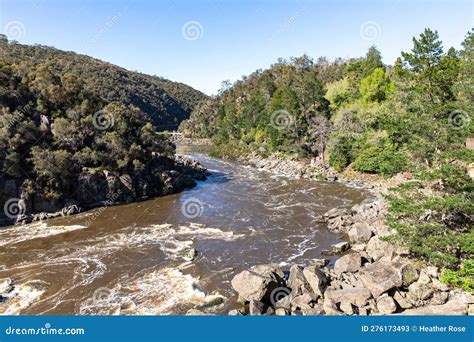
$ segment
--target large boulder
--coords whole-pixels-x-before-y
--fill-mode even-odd
[[[372,230],[366,224],[358,223],[359,224],[355,224],[349,229],[348,234],[351,243],[365,243],[369,241],[373,234]]]
[[[130,195],[135,196],[135,192],[134,185],[132,177],[128,174],[124,174],[119,177],[119,179],[123,186],[127,191]]]
[[[251,271],[259,274],[265,276],[271,276],[276,277],[276,278],[280,283],[285,274],[281,268],[281,267],[276,264],[260,264],[262,265],[257,265],[250,268]]]
[[[238,294],[241,301],[249,301],[254,300],[261,301],[268,298],[272,291],[280,285],[283,273],[279,267],[274,265],[260,265],[252,267],[250,270],[245,270],[238,274],[232,279],[231,284],[234,289]]]
[[[326,220],[328,229],[335,231],[341,231],[346,227],[353,223],[352,216],[348,209],[338,208],[333,208],[324,214],[324,219]]]
[[[132,195],[132,194],[127,186],[132,186],[132,181],[130,177],[130,179],[125,175],[121,177],[110,172],[106,172],[106,181],[105,183],[107,188],[106,191],[106,199],[115,199],[119,202],[122,202],[126,200],[127,196]]]
[[[0,279],[0,297],[9,292],[13,289],[13,283],[11,279],[9,278],[5,278],[7,279]]]
[[[303,273],[303,268],[298,265],[291,265],[289,276],[287,281],[287,285],[291,290],[293,296],[298,296],[311,291],[311,288],[305,277]]]
[[[358,307],[362,307],[366,305],[370,297],[371,299],[371,293],[366,288],[360,287],[355,288],[335,290],[328,289],[325,293],[325,300],[326,298],[334,303],[338,303],[347,302],[352,304]]]
[[[433,288],[427,284],[424,284],[419,282],[415,282],[408,287],[407,299],[415,306],[419,306],[424,304],[426,300],[430,299],[434,294],[435,293]]]
[[[391,259],[395,256],[395,247],[391,244],[387,242],[382,240],[377,236],[373,236],[369,241],[365,249],[369,256],[375,261],[376,261],[384,257]]]
[[[63,216],[68,216],[76,214],[82,212],[82,208],[75,204],[69,204],[71,205],[66,205],[63,209],[62,207],[61,214]]]
[[[292,297],[291,299],[291,303],[290,303],[293,308],[297,308],[301,309],[307,307],[309,307],[311,303],[315,302],[316,297],[317,298],[314,294],[310,293],[304,293],[304,294]]]
[[[332,245],[331,253],[332,253],[336,254],[341,253],[349,249],[350,246],[348,242],[344,241]]]
[[[400,260],[402,261],[392,262],[391,264],[394,269],[398,272],[402,280],[402,285],[406,287],[413,283],[419,279],[419,274],[417,270],[415,268],[412,263],[406,260]]]
[[[377,299],[377,308],[379,312],[380,313],[386,315],[394,313],[397,309],[397,306],[393,298],[387,295],[383,295]]]
[[[313,266],[308,266],[303,269],[303,274],[305,278],[309,284],[314,293],[315,294],[322,297],[323,293],[327,286],[328,282],[326,275],[317,267]]]
[[[359,270],[360,275],[360,279],[364,285],[371,293],[375,298],[379,297],[383,293],[389,290],[402,286],[402,276],[398,270],[392,267],[393,266],[389,263],[381,260],[371,264],[367,264]]]
[[[406,310],[401,313],[401,315],[415,315],[419,316],[434,315],[466,315],[468,311],[468,303],[460,298],[454,298],[442,305],[430,305]]]
[[[396,291],[393,297],[393,298],[399,306],[403,309],[408,309],[413,307],[413,305],[407,297],[407,294],[403,292],[397,291]]]
[[[338,308],[335,302],[330,299],[327,297],[325,297],[323,303],[323,308],[325,315],[344,315]]]
[[[358,253],[350,253],[343,256],[336,261],[334,268],[334,272],[338,275],[345,272],[355,272],[359,270],[361,266],[362,260],[361,255]]]
[[[323,216],[325,217],[323,218],[330,219],[335,218],[341,216],[349,215],[350,213],[351,212],[347,209],[343,208],[333,208],[325,213]]]

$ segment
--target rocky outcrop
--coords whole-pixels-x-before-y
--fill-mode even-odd
[[[272,291],[282,283],[283,272],[277,265],[260,265],[259,266],[255,266],[236,275],[231,282],[232,286],[237,292],[239,296],[239,300],[243,302],[257,300],[257,301],[268,300]]]
[[[264,277],[260,271],[256,274],[255,269],[267,270],[269,266],[256,266],[248,271],[244,271],[235,276],[232,285],[245,305],[239,312],[243,314],[250,314],[249,306],[252,314],[271,315],[388,315],[396,314],[421,315],[467,314],[470,303],[474,303],[474,298],[459,295],[457,290],[452,290],[440,282],[438,268],[409,260],[407,251],[385,241],[384,236],[391,235],[383,221],[386,205],[382,199],[378,198],[349,209],[333,209],[325,214],[324,218],[333,229],[348,236],[349,242],[341,242],[334,245],[328,254],[342,254],[331,269],[327,263],[318,259],[308,265],[291,265],[287,271],[277,268],[274,274],[266,272]],[[276,301],[275,293],[279,294]]]
[[[440,284],[437,274],[427,274],[425,269],[417,270],[410,260],[397,256],[397,260],[392,263],[387,260],[368,261],[361,267],[356,267],[364,258],[353,252],[346,256],[341,265],[353,265],[349,267],[344,266],[345,271],[334,269],[321,265],[317,266],[313,265],[305,267],[298,265],[292,265],[287,272],[274,265],[265,265],[255,266],[236,275],[231,283],[243,306],[238,312],[242,315],[388,315],[393,314],[424,315],[467,314],[470,303],[474,302],[473,298],[458,290],[452,290]]]
[[[362,262],[362,258],[360,254],[358,253],[350,253],[343,256],[335,262],[334,270],[336,274],[340,275],[341,274],[345,272],[352,273],[357,271],[360,269]]]
[[[16,223],[27,223],[32,221],[41,220],[62,216],[69,216],[92,208],[130,202],[171,194],[196,185],[195,180],[205,180],[209,172],[198,162],[182,156],[171,158],[157,153],[143,171],[119,174],[114,172],[106,171],[85,172],[69,184],[63,184],[63,190],[59,199],[52,200],[38,187],[29,180],[24,181],[13,179],[0,178],[0,207],[5,209],[0,213],[0,225],[6,225]]]
[[[402,285],[402,278],[400,274],[387,262],[378,261],[367,265],[362,268],[360,272],[360,278],[365,287],[371,292],[374,298],[376,298],[389,290],[397,288]]]
[[[430,305],[409,309],[405,310],[400,314],[407,315],[467,315],[469,305],[472,305],[473,298],[466,298],[466,296],[458,294],[452,294],[450,300],[444,304],[438,305]]]

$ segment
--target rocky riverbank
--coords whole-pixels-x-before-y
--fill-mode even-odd
[[[212,142],[211,139],[203,138],[194,138],[186,137],[185,135],[181,134],[173,134],[171,135],[170,136],[170,141],[176,145],[200,146],[212,146]]]
[[[390,234],[383,221],[386,204],[380,200],[355,206],[350,210],[333,209],[326,213],[325,218],[329,229],[340,232],[348,236],[349,242],[337,243],[329,253],[342,254],[332,267],[328,267],[328,259],[316,259],[309,265],[293,265],[286,270],[276,265],[257,265],[234,276],[231,287],[237,292],[239,300],[243,305],[241,309],[230,311],[230,315],[386,315],[391,314],[414,315],[465,315],[474,310],[473,297],[467,293],[457,289],[451,289],[439,281],[439,272],[437,268],[409,258],[408,251],[384,241],[383,237]]]
[[[472,295],[459,289],[451,289],[440,281],[438,268],[430,266],[423,262],[410,257],[408,250],[402,247],[393,245],[383,239],[391,234],[384,221],[388,205],[382,195],[389,187],[411,180],[409,175],[398,176],[388,180],[361,179],[354,175],[349,179],[343,179],[347,175],[337,173],[333,170],[320,167],[317,160],[304,161],[294,160],[279,156],[264,158],[255,154],[248,156],[242,156],[239,161],[259,169],[296,178],[309,178],[343,182],[370,190],[373,196],[364,202],[349,209],[334,208],[323,215],[329,229],[347,236],[347,240],[334,245],[324,253],[341,255],[332,268],[328,266],[329,260],[319,259],[308,265],[293,265],[287,269],[283,269],[277,265],[258,265],[235,275],[231,283],[238,296],[238,301],[243,304],[241,309],[229,311],[229,315],[386,315],[391,314],[414,315],[464,315],[474,313],[474,299]]]
[[[173,158],[157,154],[142,172],[121,174],[105,171],[98,171],[84,174],[72,183],[64,186],[64,190],[59,199],[51,200],[39,189],[28,187],[25,183],[15,179],[0,179],[1,206],[3,207],[3,217],[0,216],[0,225],[21,224],[62,216],[68,216],[93,208],[137,201],[171,194],[196,185],[195,180],[205,180],[208,174],[206,168],[199,163],[183,156],[177,155]]]
[[[260,170],[277,174],[296,179],[303,178],[317,180],[336,181],[359,188],[364,188],[379,198],[381,194],[385,194],[389,188],[411,180],[411,174],[400,174],[389,179],[385,179],[380,176],[376,175],[363,174],[347,170],[343,172],[339,172],[330,167],[322,166],[322,162],[320,158],[304,159],[295,159],[275,153],[266,158],[256,153],[252,153],[247,155],[242,155],[235,160],[242,164],[254,167]]]

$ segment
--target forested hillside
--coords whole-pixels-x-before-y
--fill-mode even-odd
[[[2,64],[14,66],[12,70],[15,75],[22,78],[23,82],[34,82],[35,90],[41,93],[40,101],[53,103],[55,99],[68,95],[62,92],[73,88],[77,92],[82,91],[91,93],[105,102],[117,102],[134,105],[151,118],[152,123],[160,130],[171,130],[176,129],[180,122],[187,118],[198,102],[206,97],[203,93],[184,84],[168,80],[163,78],[130,71],[106,62],[72,52],[63,51],[50,47],[36,45],[32,46],[13,43],[9,44],[4,36],[0,40],[1,58]]]
[[[463,265],[457,273],[445,273],[446,282],[467,288],[474,288],[474,232],[473,181],[467,172],[474,169],[474,150],[467,148],[467,139],[474,137],[472,118],[474,104],[474,33],[468,32],[459,51],[453,48],[445,49],[436,31],[427,29],[418,37],[414,37],[411,51],[402,52],[393,65],[384,65],[380,51],[373,45],[364,57],[330,62],[321,57],[315,62],[307,56],[279,61],[266,70],[259,70],[231,85],[225,82],[218,96],[202,102],[194,111],[189,120],[182,123],[180,129],[191,137],[211,137],[216,147],[216,154],[230,158],[252,152],[267,156],[275,152],[294,158],[315,158],[323,168],[330,167],[339,171],[350,169],[363,173],[378,174],[386,178],[402,172],[414,180],[396,190],[390,201],[389,225],[398,233],[391,238],[407,245],[413,255],[420,256],[435,264],[454,269]]]
[[[178,169],[174,162],[174,147],[161,131],[174,128],[187,117],[197,102],[206,96],[186,85],[129,71],[89,57],[42,46],[27,46],[8,41],[4,36],[0,37],[0,206],[12,199],[21,203],[15,210],[29,213],[40,211],[52,212],[60,209],[68,203],[82,205],[95,203],[105,200],[107,195],[116,194],[116,201],[131,200],[136,197],[155,196],[178,189],[180,185],[172,184],[180,175],[165,175],[161,172]],[[120,182],[109,177],[125,176],[127,182],[120,194],[115,193],[120,184],[107,190],[102,184]],[[86,183],[92,189],[86,191],[78,189]]]
[[[468,34],[460,52],[452,48],[444,51],[437,33],[427,29],[419,38],[414,38],[412,51],[402,53],[392,67],[383,64],[380,52],[372,46],[364,57],[348,60],[337,60],[331,63],[322,57],[315,62],[308,56],[279,61],[266,70],[259,70],[232,85],[225,82],[218,96],[202,102],[193,112],[190,119],[182,124],[181,129],[189,135],[199,137],[212,137],[215,143],[221,150],[231,146],[246,150],[258,150],[265,153],[279,151],[300,157],[321,156],[324,150],[329,157],[328,164],[339,170],[351,165],[359,171],[389,175],[402,171],[408,171],[435,164],[448,154],[466,154],[465,142],[472,132],[472,128],[469,124],[473,107],[473,33]]]

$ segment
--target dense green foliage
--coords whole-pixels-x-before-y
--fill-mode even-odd
[[[31,82],[46,108],[56,100],[70,95],[74,91],[80,95],[92,94],[106,102],[118,102],[128,105],[133,105],[149,116],[153,124],[160,130],[175,130],[182,120],[186,119],[197,104],[206,97],[204,94],[184,84],[167,80],[163,78],[130,71],[106,62],[72,52],[63,51],[50,47],[36,45],[32,46],[17,44],[13,42],[7,43],[5,36],[0,36],[1,62],[3,67],[7,66],[23,81]]]
[[[218,95],[201,103],[180,129],[191,136],[212,138],[220,150],[227,144],[226,150],[238,146],[265,153],[278,152],[305,157],[323,156],[324,152],[329,155],[328,163],[339,171],[351,165],[357,170],[389,176],[401,171],[413,171],[423,167],[437,166],[446,161],[445,154],[450,151],[465,150],[465,139],[472,135],[471,115],[473,107],[472,95],[473,33],[468,33],[460,52],[452,48],[445,53],[437,32],[427,29],[418,38],[414,38],[412,51],[403,53],[392,66],[386,66],[382,61],[380,52],[372,46],[363,58],[330,62],[323,58],[314,61],[307,56],[279,61],[266,70],[259,70],[232,85],[226,81]]]
[[[465,289],[467,291],[474,291],[474,260],[470,259],[464,261],[461,267],[458,271],[455,271],[448,269],[443,270],[441,277],[442,281],[447,284]]]
[[[131,72],[89,57],[40,46],[26,46],[7,41],[5,37],[0,37],[0,181],[12,179],[25,188],[40,189],[46,199],[55,200],[70,189],[79,176],[97,170],[137,173],[159,153],[169,155],[174,154],[174,148],[168,141],[164,133],[156,133],[164,128],[174,128],[186,117],[197,101],[204,97],[201,93],[187,86],[159,78]]]
[[[254,151],[264,154],[278,152],[298,157],[318,157],[322,167],[327,167],[326,162],[336,170],[343,170],[350,167],[357,171],[378,174],[388,177],[401,172],[409,172],[420,179],[422,183],[408,183],[389,197],[390,207],[389,225],[396,232],[392,239],[409,247],[412,254],[453,270],[464,265],[460,271],[445,272],[445,281],[467,288],[472,286],[472,273],[470,282],[465,279],[467,270],[472,270],[474,238],[473,180],[467,174],[467,167],[474,162],[474,151],[466,149],[466,139],[473,136],[472,114],[474,107],[474,33],[468,32],[459,52],[452,48],[445,52],[437,32],[427,29],[417,38],[413,38],[413,49],[402,53],[392,66],[384,65],[379,51],[372,46],[363,58],[330,62],[322,58],[315,62],[307,56],[279,61],[267,70],[260,70],[234,84],[225,83],[220,93],[215,97],[200,104],[180,129],[188,135],[213,138],[217,154],[231,156]]]
[[[425,258],[435,264],[446,267],[457,267],[462,260],[471,258],[474,254],[474,230],[472,226],[472,218],[474,214],[474,207],[471,193],[460,192],[452,194],[437,193],[433,194],[420,184],[414,187],[403,186],[393,190],[396,192],[388,198],[390,205],[390,212],[387,220],[390,227],[398,233],[390,238],[395,241],[401,241],[404,245],[408,246],[413,254]]]
[[[288,62],[281,60],[271,68],[265,71],[259,70],[230,87],[228,83],[224,83],[219,95],[202,103],[196,109],[189,120],[183,123],[182,129],[192,136],[201,137],[212,137],[217,145],[247,145],[265,152],[279,151],[304,155],[311,155],[317,153],[328,138],[329,101],[324,97],[326,91],[323,82],[332,82],[341,78],[345,62],[341,60],[331,63],[323,58],[314,63],[307,55]]]

